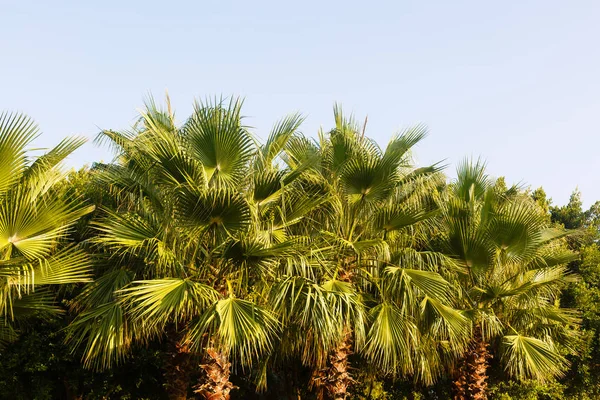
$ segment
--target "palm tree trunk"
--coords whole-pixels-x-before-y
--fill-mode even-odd
[[[464,400],[468,399],[467,395],[468,391],[468,376],[466,364],[466,358],[463,356],[454,372],[455,372],[455,377],[453,383],[453,400]]]
[[[65,391],[65,398],[68,400],[81,400],[82,396],[75,393],[70,383],[66,377],[62,377],[64,378],[62,379]]]
[[[211,400],[230,400],[230,391],[236,387],[230,381],[231,364],[228,359],[227,355],[224,354],[211,347],[206,349],[205,363],[200,366],[204,370],[203,379],[204,382],[196,386],[194,392],[200,394],[204,399]]]
[[[453,383],[454,387],[454,400],[466,400],[470,399],[477,400],[487,400],[487,377],[488,360],[492,357],[488,350],[488,346],[484,341],[481,333],[481,329],[478,326],[475,331],[475,335],[470,344],[469,348],[461,360],[456,379]]]
[[[350,329],[346,329],[342,342],[329,357],[330,365],[328,380],[327,390],[330,396],[335,400],[345,400],[348,395],[348,390],[350,386],[354,381],[349,372],[349,363],[348,358],[352,353],[352,332]]]
[[[336,348],[329,355],[328,365],[325,369],[317,370],[313,373],[312,382],[313,386],[316,390],[318,399],[322,399],[325,391],[330,399],[337,400],[345,400],[348,396],[348,390],[350,386],[354,381],[349,371],[349,363],[348,359],[352,352],[352,330],[347,328],[344,333],[343,339]]]
[[[168,358],[166,364],[166,370],[164,374],[168,396],[170,400],[187,400],[188,388],[190,384],[190,375],[192,364],[192,356],[190,350],[190,345],[187,341],[177,340],[175,335],[169,335],[169,347]]]

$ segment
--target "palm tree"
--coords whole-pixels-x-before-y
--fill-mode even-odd
[[[560,293],[565,284],[573,279],[565,265],[576,257],[560,241],[568,232],[551,227],[543,214],[529,198],[515,187],[507,190],[486,175],[484,165],[479,162],[463,162],[458,168],[458,178],[441,201],[441,231],[431,243],[457,262],[458,270],[448,271],[445,276],[457,290],[456,305],[470,321],[470,344],[455,366],[455,399],[486,399],[488,360],[493,356],[499,358],[509,376],[519,379],[530,378],[542,381],[562,374],[567,363],[562,354],[574,333],[571,329],[576,323],[574,312],[559,307]]]
[[[195,103],[193,115],[179,128],[169,103],[167,110],[161,110],[150,100],[133,130],[124,132],[104,131],[100,137],[109,140],[119,153],[115,164],[105,166],[100,176],[118,201],[117,210],[103,210],[105,217],[94,224],[99,235],[92,240],[106,259],[102,275],[79,296],[75,307],[81,312],[70,328],[69,340],[85,346],[84,364],[93,368],[107,368],[125,357],[132,343],[166,337],[172,348],[165,374],[170,399],[186,399],[195,355],[200,353],[203,378],[194,390],[205,398],[227,399],[233,386],[229,380],[231,363],[249,366],[260,356],[270,353],[281,329],[280,323],[266,301],[267,289],[278,279],[277,270],[283,264],[301,263],[305,240],[291,233],[290,227],[299,222],[308,211],[318,208],[326,199],[303,189],[295,182],[305,167],[300,165],[294,170],[282,167],[279,157],[288,140],[293,136],[302,120],[298,115],[291,115],[275,125],[266,143],[259,147],[242,122],[240,100]]]
[[[272,303],[282,319],[284,329],[282,333],[283,351],[300,356],[303,363],[315,369],[312,381],[320,398],[326,394],[332,399],[346,399],[353,380],[350,374],[348,356],[356,351],[385,374],[415,375],[424,382],[432,383],[441,372],[441,341],[451,335],[454,351],[461,351],[459,336],[464,338],[467,320],[450,306],[449,287],[438,271],[454,263],[440,254],[426,250],[431,218],[438,212],[431,196],[442,182],[438,166],[415,169],[411,164],[410,149],[425,136],[426,130],[420,126],[405,131],[393,138],[383,151],[351,119],[344,118],[340,108],[335,108],[336,127],[326,135],[321,133],[317,143],[299,136],[293,137],[287,146],[284,159],[292,171],[302,165],[311,164],[301,177],[307,187],[315,187],[329,197],[327,206],[312,213],[293,229],[297,234],[311,237],[313,244],[307,268],[282,271],[285,278],[273,286]]]
[[[93,207],[87,206],[78,198],[64,199],[59,186],[66,174],[60,169],[61,161],[86,141],[81,138],[64,139],[58,146],[38,157],[34,157],[27,152],[27,148],[38,135],[38,127],[31,119],[21,114],[1,113],[0,119],[0,339],[3,343],[15,339],[19,323],[32,315],[61,313],[61,309],[54,304],[55,296],[50,289],[51,285],[87,282],[91,281],[91,262],[83,250],[65,240],[71,226],[82,216],[92,211]]]

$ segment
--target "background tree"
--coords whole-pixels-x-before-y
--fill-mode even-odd
[[[571,285],[564,291],[561,301],[565,306],[579,308],[582,312],[582,334],[577,345],[578,355],[569,357],[572,361],[572,366],[567,375],[562,381],[566,386],[566,394],[576,396],[587,396],[593,398],[600,396],[598,388],[600,381],[600,374],[598,370],[598,364],[600,344],[600,251],[598,247],[600,220],[599,215],[600,203],[596,202],[588,210],[584,210],[581,193],[576,189],[571,195],[568,203],[563,206],[550,206],[549,218],[555,225],[573,228],[578,232],[566,242],[570,248],[579,252],[581,256],[569,264],[569,268],[581,276],[581,280]]]

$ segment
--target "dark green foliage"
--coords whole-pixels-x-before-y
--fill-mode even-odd
[[[581,228],[585,222],[584,219],[585,216],[582,207],[581,193],[577,190],[573,192],[567,205],[562,207],[551,207],[550,209],[552,221],[564,225],[565,228],[570,229],[574,229]]]
[[[561,400],[566,399],[565,390],[565,386],[557,382],[553,382],[542,384],[535,381],[525,381],[521,382],[507,381],[503,381],[491,386],[490,389],[490,400]]]
[[[160,348],[137,348],[127,362],[120,367],[101,373],[96,373],[82,368],[80,360],[81,354],[72,354],[71,347],[64,344],[64,331],[65,321],[61,319],[47,320],[34,319],[26,326],[18,341],[0,351],[0,399],[15,400],[43,400],[84,398],[85,399],[116,399],[120,400],[139,399],[158,400],[166,398],[162,385],[162,373],[160,369],[161,353]]]
[[[572,359],[573,365],[565,381],[568,386],[567,393],[586,395],[590,398],[600,398],[600,371],[599,367],[600,353],[600,249],[596,243],[592,243],[581,248],[581,260],[574,264],[582,279],[565,293],[565,301],[569,301],[576,307],[582,311],[582,334],[577,349],[580,354]]]
[[[600,202],[594,203],[588,210],[584,210],[580,192],[576,189],[572,194],[568,204],[564,206],[551,206],[551,200],[547,199],[544,191],[540,188],[532,194],[535,201],[549,211],[549,216],[553,223],[561,225],[567,228],[577,230],[578,234],[566,240],[569,247],[578,250],[581,258],[570,263],[568,268],[580,276],[580,281],[571,285],[562,295],[561,302],[564,306],[581,310],[581,333],[576,344],[573,346],[578,354],[569,356],[572,365],[568,373],[561,381],[564,391],[564,398],[593,399],[600,398],[600,370],[599,366],[600,354],[600,248],[597,243],[600,238]],[[549,398],[563,398],[561,397],[545,397]]]

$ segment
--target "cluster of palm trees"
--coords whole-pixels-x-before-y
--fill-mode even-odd
[[[319,398],[346,399],[354,382],[350,355],[368,364],[374,374],[409,377],[422,385],[431,384],[443,376],[452,378],[456,399],[485,399],[489,357],[497,357],[510,377],[545,380],[562,374],[577,322],[576,313],[560,307],[560,290],[573,278],[564,266],[577,255],[567,251],[562,239],[569,233],[550,226],[542,210],[521,189],[504,187],[486,175],[483,163],[466,161],[457,168],[457,179],[448,185],[439,165],[415,169],[409,152],[427,133],[421,125],[395,135],[384,149],[364,135],[364,128],[335,108],[335,127],[312,140],[298,132],[303,118],[293,114],[275,124],[266,142],[260,144],[243,124],[240,99],[196,102],[192,116],[178,126],[168,100],[165,110],[149,100],[137,124],[129,131],[103,131],[98,138],[116,150],[115,162],[94,166],[94,180],[111,201],[95,211],[88,227],[90,235],[83,243],[71,244],[67,233],[77,220],[94,209],[82,198],[68,198],[55,186],[65,178],[59,163],[83,141],[69,138],[41,157],[34,158],[25,151],[38,129],[23,115],[3,114],[0,118],[0,288],[2,339],[14,340],[20,319],[34,312],[61,312],[48,285],[80,283],[81,291],[69,304],[74,318],[68,329],[68,341],[83,352],[83,362],[88,368],[107,369],[124,360],[133,346],[166,340],[171,352],[164,366],[166,387],[171,399],[185,399],[190,389],[205,399],[227,399],[234,386],[229,378],[233,367],[252,375],[258,391],[267,390],[269,370],[298,362],[314,371],[308,384]]]

